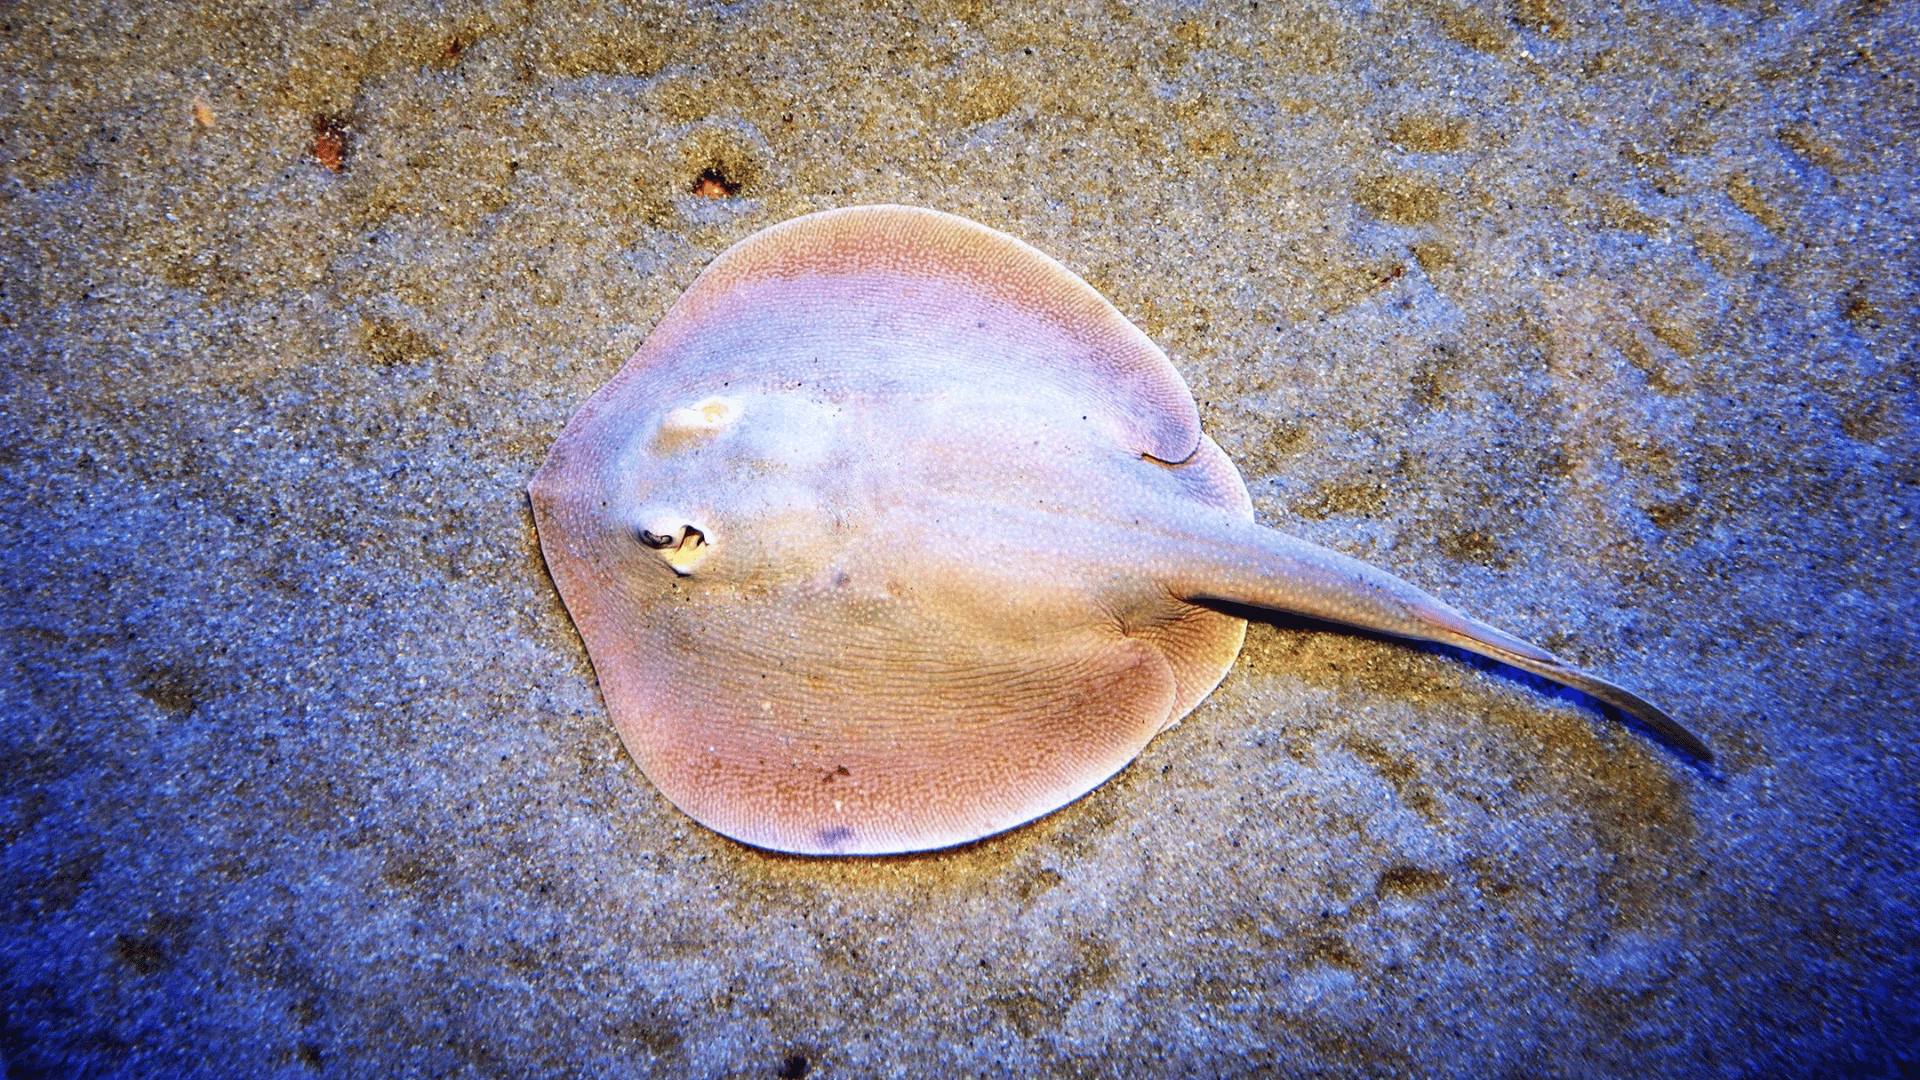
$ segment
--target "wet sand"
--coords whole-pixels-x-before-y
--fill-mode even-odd
[[[1911,1075],[1920,1070],[1916,610],[1920,491],[1918,12],[1901,3],[1757,4],[1082,5],[1048,18],[966,2],[917,10],[747,3],[671,8],[312,4],[297,14],[108,2],[83,11],[19,4],[0,14],[0,473],[7,499],[0,695],[0,1057],[9,1076],[396,1076]],[[1263,623],[1217,693],[1111,783],[1038,823],[960,850],[884,860],[817,860],[761,854],[695,826],[658,795],[621,749],[538,550],[523,488],[572,410],[614,373],[709,258],[753,230],[813,209],[880,201],[938,207],[1017,235],[1081,273],[1171,354],[1268,524],[1371,561],[1660,701],[1716,747],[1720,773],[1702,774],[1565,691],[1460,653]]]

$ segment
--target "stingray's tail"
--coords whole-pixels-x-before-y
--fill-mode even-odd
[[[1664,710],[1627,689],[1572,666],[1539,647],[1472,618],[1404,580],[1361,561],[1258,525],[1235,521],[1228,528],[1228,536],[1190,568],[1190,578],[1169,583],[1177,595],[1192,601],[1212,600],[1291,613],[1401,637],[1453,645],[1576,689],[1640,722],[1660,741],[1704,765],[1713,762],[1711,749]]]
[[[1572,666],[1529,645],[1529,653],[1517,653],[1474,635],[1449,641],[1458,646],[1576,689],[1607,705],[1611,706],[1642,724],[1660,741],[1704,765],[1711,765],[1715,759],[1708,746],[1663,709],[1628,689]],[[1469,623],[1484,631],[1492,628],[1469,619]]]

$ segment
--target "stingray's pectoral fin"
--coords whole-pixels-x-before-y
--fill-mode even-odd
[[[1638,721],[1659,741],[1702,764],[1714,762],[1710,748],[1662,709],[1629,690],[1571,666],[1545,650],[1462,613],[1410,583],[1366,563],[1279,532],[1248,523],[1233,522],[1225,526],[1227,537],[1204,545],[1207,553],[1187,569],[1188,577],[1172,584],[1175,594],[1194,601],[1213,600],[1295,614],[1395,636],[1450,645],[1482,655],[1580,691]]]

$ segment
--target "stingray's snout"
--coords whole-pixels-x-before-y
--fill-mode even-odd
[[[651,515],[636,531],[636,538],[641,545],[651,550],[681,576],[689,575],[708,554],[712,546],[707,528],[680,515],[670,514]]]
[[[673,454],[691,445],[697,445],[733,425],[741,417],[742,409],[739,400],[715,395],[705,398],[690,405],[670,410],[661,419],[652,447],[657,454]]]

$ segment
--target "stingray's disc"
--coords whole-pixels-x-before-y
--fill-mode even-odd
[[[531,489],[549,567],[585,640],[616,726],[644,773],[682,810],[725,835],[759,846],[806,853],[886,853],[947,846],[989,835],[1061,807],[1108,778],[1216,686],[1240,648],[1243,621],[1173,599],[1129,548],[1130,529],[1170,508],[1252,519],[1247,493],[1232,465],[1200,431],[1191,394],[1162,352],[1081,279],[1023,242],[949,214],[884,205],[818,213],[763,230],[721,255],[677,303],[622,371],[572,418]]]

